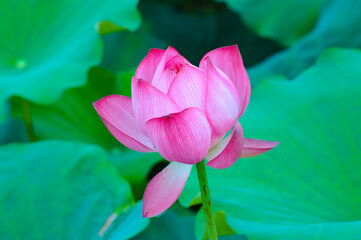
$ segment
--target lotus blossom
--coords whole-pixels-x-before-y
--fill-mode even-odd
[[[244,157],[251,157],[264,153],[274,147],[279,143],[260,140],[244,138],[242,128],[238,120],[245,111],[249,102],[251,90],[250,82],[239,51],[236,45],[216,49],[206,54],[201,61],[199,67],[193,65],[170,46],[167,50],[151,49],[145,58],[140,63],[132,80],[132,98],[119,95],[111,95],[100,99],[93,104],[105,125],[115,138],[127,147],[140,152],[157,152],[171,163],[149,182],[145,191],[143,201],[143,217],[152,217],[165,211],[178,199],[194,164],[206,159],[210,167],[220,169],[229,167],[238,159]]]

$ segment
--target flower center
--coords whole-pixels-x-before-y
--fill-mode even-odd
[[[177,74],[183,66],[185,63],[183,59],[179,56],[176,56],[174,57],[168,61],[165,65],[165,69],[168,69],[172,71]]]

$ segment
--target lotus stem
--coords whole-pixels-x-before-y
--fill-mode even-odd
[[[210,194],[206,173],[205,165],[205,161],[203,159],[202,161],[197,163],[196,165],[198,177],[201,193],[202,202],[204,211],[207,229],[209,240],[216,240],[218,239],[217,235],[217,231],[213,213],[212,210]]]

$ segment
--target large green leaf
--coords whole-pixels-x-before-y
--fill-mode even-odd
[[[314,29],[299,40],[288,49],[276,54],[265,61],[255,66],[248,71],[252,83],[255,84],[266,78],[280,75],[284,75],[288,78],[293,78],[306,68],[310,67],[324,50],[331,47],[361,48],[361,17],[361,1],[355,0],[334,0],[323,9],[320,17]]]
[[[333,49],[327,51],[320,57],[315,66],[304,72],[292,81],[271,80],[262,82],[254,89],[250,103],[245,115],[241,120],[244,130],[245,137],[273,140],[282,142],[275,149],[258,157],[241,159],[231,167],[223,170],[207,169],[208,173],[212,200],[216,211],[221,210],[225,212],[228,224],[238,233],[244,233],[251,239],[301,239],[336,240],[341,239],[360,240],[361,218],[361,141],[361,97],[361,50],[351,50]],[[199,191],[194,172],[180,198],[183,205],[188,206]]]
[[[254,0],[217,0],[222,2],[226,2],[229,7],[239,14],[248,25],[256,32],[262,36],[274,39],[285,45],[289,45],[312,29],[317,20],[318,16],[323,4],[327,0],[290,0],[286,1],[280,0],[270,0],[266,1]]]
[[[120,177],[115,169],[106,159],[106,154],[99,148],[94,146],[71,142],[57,141],[44,141],[25,145],[19,144],[4,145],[0,147],[0,183],[1,187],[0,196],[0,230],[1,238],[5,240],[10,239],[99,239],[98,233],[104,224],[107,217],[114,212],[120,218],[134,214],[131,227],[126,229],[124,225],[118,223],[116,227],[126,236],[129,232],[133,236],[144,228],[148,222],[142,218],[140,210],[133,212],[133,198],[128,183]],[[113,235],[117,233],[116,229],[112,231]]]
[[[140,25],[140,18],[136,8],[138,0],[118,1],[104,0],[78,1],[80,0],[50,1],[37,0],[33,1],[9,0],[1,0],[0,3],[3,13],[0,18],[2,23],[0,31],[0,119],[4,117],[4,102],[14,94],[40,104],[48,104],[58,100],[65,89],[85,84],[87,71],[90,67],[99,63],[102,55],[102,48],[99,35],[96,30],[99,22],[103,20],[113,21],[120,26],[134,30]]]

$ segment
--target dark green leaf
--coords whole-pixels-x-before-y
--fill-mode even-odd
[[[188,1],[186,5],[183,1],[177,1],[177,4],[167,1],[148,0],[140,3],[139,8],[144,19],[144,25],[151,30],[151,34],[162,40],[168,45],[175,47],[179,52],[195,65],[198,65],[201,59],[207,52],[219,47],[235,44],[238,44],[246,66],[252,65],[259,62],[268,56],[281,49],[277,44],[269,40],[263,39],[252,33],[240,20],[237,14],[233,13],[222,4],[218,3],[211,3],[208,1]]]

